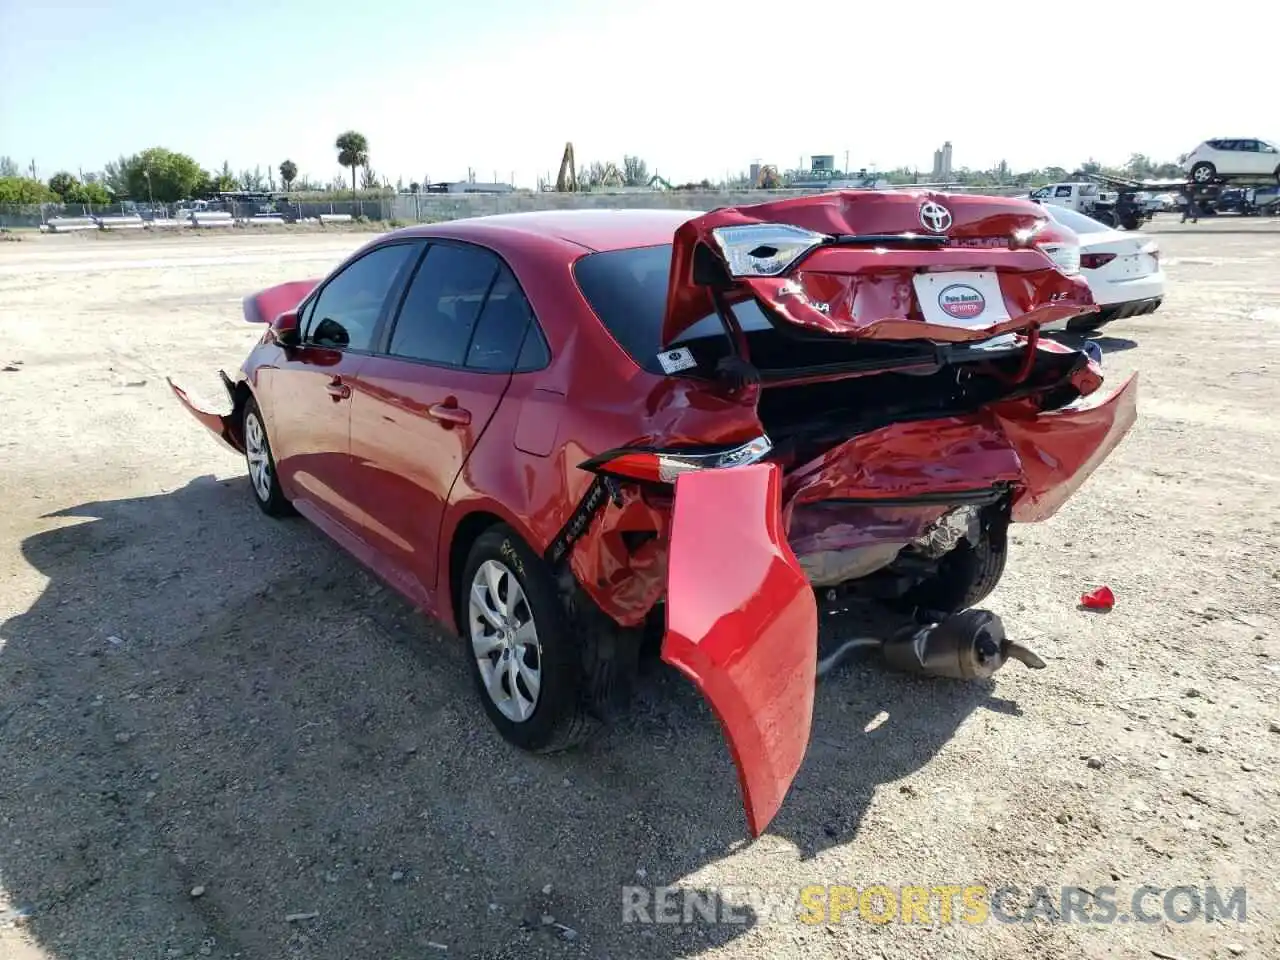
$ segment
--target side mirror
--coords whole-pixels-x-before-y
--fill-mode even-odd
[[[293,347],[299,345],[301,339],[299,325],[299,318],[296,311],[287,311],[277,316],[271,325],[274,337],[277,343],[284,347]]]

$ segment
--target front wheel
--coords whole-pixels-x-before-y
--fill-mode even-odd
[[[243,425],[245,453],[251,488],[256,503],[268,516],[279,517],[292,515],[295,511],[282,490],[261,412],[255,400],[251,398],[245,403]]]
[[[483,533],[472,546],[461,578],[460,620],[474,682],[487,715],[505,739],[524,750],[550,752],[570,748],[588,738],[597,726],[584,704],[577,640],[572,634],[557,593],[555,583],[544,562],[508,527],[500,524]]]

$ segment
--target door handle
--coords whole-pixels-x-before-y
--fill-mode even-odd
[[[335,402],[351,397],[351,390],[350,386],[342,382],[341,377],[334,377],[326,386],[326,390]]]
[[[471,424],[471,414],[469,410],[458,407],[456,398],[451,397],[442,402],[431,405],[427,410],[428,418],[441,424],[447,428],[457,425],[465,426]]]

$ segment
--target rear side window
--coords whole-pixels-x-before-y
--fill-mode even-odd
[[[532,320],[532,310],[509,269],[504,264],[499,269],[479,316],[468,348],[465,363],[468,368],[498,372],[511,371],[517,364],[524,338]]]
[[[627,249],[588,254],[574,265],[575,278],[590,306],[613,337],[637,365],[652,373],[665,374],[657,356],[662,351],[661,328],[665,310],[672,251],[670,243],[652,247]],[[757,302],[752,300],[733,305],[733,312],[744,332],[770,330],[772,326]],[[710,314],[695,323],[678,338],[677,343],[725,336],[719,316]]]
[[[500,266],[497,256],[480,248],[443,244],[433,244],[412,278],[392,334],[389,350],[391,355],[455,366],[463,366],[477,317]]]
[[[370,349],[374,333],[385,302],[401,270],[406,267],[411,256],[421,249],[418,245],[400,243],[376,248],[345,267],[326,284],[309,307],[304,334],[306,340],[320,346],[361,351]]]
[[[1050,217],[1057,222],[1067,227],[1077,234],[1082,234],[1109,231],[1113,229],[1089,217],[1067,208],[1050,206],[1045,208]]]

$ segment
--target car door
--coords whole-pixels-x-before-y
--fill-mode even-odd
[[[347,527],[351,526],[351,468],[349,444],[352,383],[362,364],[366,361],[393,292],[401,287],[407,268],[422,248],[421,242],[380,244],[334,272],[299,308],[300,343],[285,350],[280,364],[262,373],[269,404],[268,429],[280,479],[286,493],[305,515],[317,512]]]
[[[1252,175],[1268,175],[1275,169],[1275,156],[1264,152],[1264,144],[1257,140],[1245,140],[1240,142],[1244,149],[1243,156],[1243,166],[1247,167],[1247,172]]]
[[[379,354],[365,360],[355,381],[352,407],[352,455],[363,525],[360,534],[379,556],[384,574],[413,600],[433,609],[438,536],[451,488],[507,390],[514,367],[525,365],[521,350],[528,329],[534,325],[532,311],[510,269],[492,251],[473,245],[450,241],[432,243],[408,283],[397,312],[384,333]]]
[[[1274,145],[1265,141],[1257,141],[1258,147],[1258,172],[1263,176],[1280,174],[1280,150]]]

